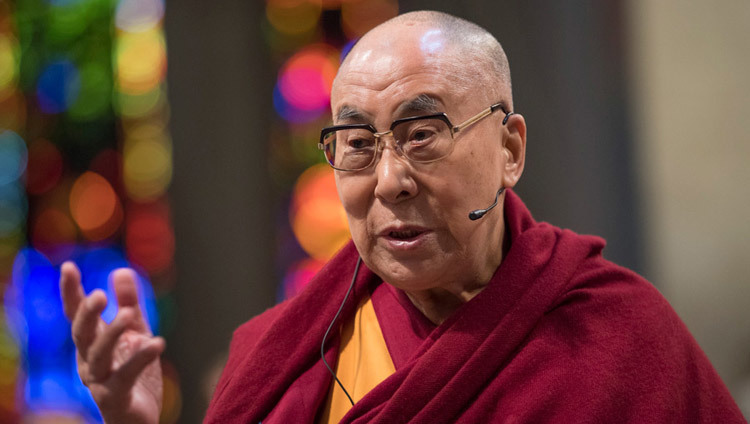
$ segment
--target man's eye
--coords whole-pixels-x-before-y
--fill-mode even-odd
[[[428,143],[434,139],[437,133],[434,130],[426,128],[422,128],[411,132],[409,139],[410,144],[421,144]]]
[[[352,139],[347,141],[347,145],[349,148],[356,149],[362,149],[370,147],[373,145],[373,141],[369,139],[361,138],[355,138],[357,139]]]

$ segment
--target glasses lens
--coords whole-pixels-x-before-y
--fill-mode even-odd
[[[411,160],[417,162],[428,162],[440,159],[450,154],[453,147],[452,138],[448,124],[442,120],[438,119],[419,119],[399,123],[393,130],[394,136],[405,155]]]
[[[370,165],[376,153],[375,142],[375,138],[372,132],[366,129],[341,129],[328,133],[324,138],[324,143],[326,147],[325,152],[328,162],[337,169],[348,170],[357,170],[365,168]]]

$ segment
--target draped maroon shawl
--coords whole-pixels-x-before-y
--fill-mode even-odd
[[[343,423],[569,423],[740,423],[745,421],[726,388],[682,322],[658,291],[641,277],[602,258],[603,240],[535,222],[519,198],[509,190],[505,202],[506,229],[511,239],[511,247],[486,289],[434,329],[418,323],[401,343],[391,334],[414,313],[395,310],[390,323],[381,316],[394,305],[377,301],[384,295],[372,296],[389,349],[397,371],[361,399],[343,419]],[[351,242],[320,271],[304,292],[238,327],[232,340],[229,359],[205,418],[205,423],[314,422],[332,381],[320,358],[320,342],[349,285],[359,253]],[[358,274],[352,296],[346,303],[339,324],[350,320],[360,299],[377,289],[382,280],[363,265]],[[326,350],[327,361],[335,363],[338,346],[334,336]]]

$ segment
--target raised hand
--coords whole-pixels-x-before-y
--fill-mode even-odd
[[[110,424],[125,423],[158,423],[162,404],[162,377],[159,356],[166,347],[163,338],[153,336],[139,307],[134,272],[129,269],[119,269],[113,272],[113,282],[119,308],[117,315],[109,325],[99,317],[107,304],[106,295],[100,290],[94,290],[86,297],[81,284],[80,272],[72,261],[62,264],[60,285],[65,314],[72,323],[72,336],[77,349],[78,372],[83,382],[90,390],[106,423]]]

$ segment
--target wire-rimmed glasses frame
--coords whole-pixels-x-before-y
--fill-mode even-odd
[[[452,124],[446,113],[407,117],[399,119],[393,121],[388,131],[379,132],[370,124],[351,124],[339,125],[323,128],[318,145],[319,150],[323,150],[327,163],[336,170],[352,172],[366,169],[376,162],[380,150],[379,140],[385,136],[392,136],[394,140],[394,148],[397,153],[413,162],[420,163],[428,163],[437,161],[446,157],[452,153],[455,143],[450,143],[450,148],[438,156],[423,160],[411,157],[403,148],[404,140],[397,140],[393,132],[395,128],[404,123],[423,120],[440,120],[446,124],[453,141],[456,134],[468,128],[498,110],[504,113],[502,124],[506,124],[509,118],[515,112],[508,112],[502,102],[492,105],[458,125]],[[355,130],[360,129],[369,131],[374,139],[373,153],[369,163],[355,168],[343,168],[335,166],[335,147],[331,147],[331,142],[326,143],[326,138],[331,134],[341,130]]]

